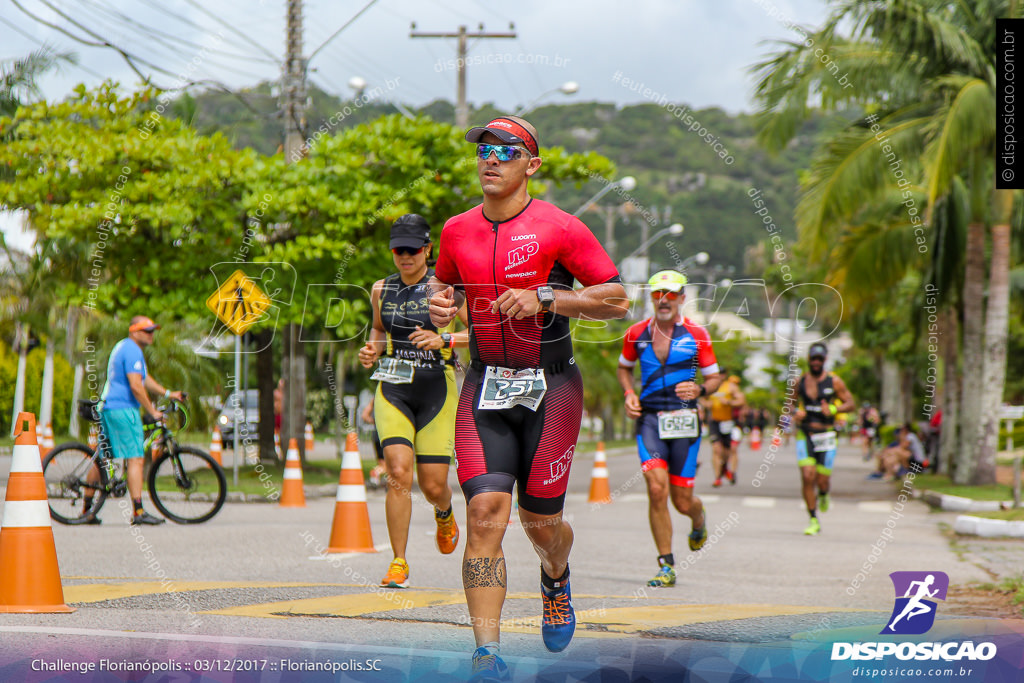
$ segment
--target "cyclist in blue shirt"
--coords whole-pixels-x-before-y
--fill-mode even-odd
[[[667,503],[668,497],[680,513],[691,517],[692,529],[688,540],[690,549],[695,551],[704,546],[708,536],[703,503],[693,492],[700,440],[700,422],[697,412],[697,398],[714,392],[723,380],[707,330],[682,316],[679,310],[684,299],[685,275],[668,270],[656,273],[649,282],[656,315],[632,326],[626,334],[616,376],[625,393],[626,416],[636,419],[637,444],[649,498],[649,520],[658,553],[659,572],[647,585],[667,588],[676,582],[672,549],[672,523]],[[634,389],[633,367],[640,362],[642,387],[638,396]],[[699,367],[704,382],[699,385],[694,381]]]
[[[127,479],[134,512],[131,524],[163,524],[165,520],[146,513],[142,505],[144,438],[140,406],[156,421],[164,415],[154,407],[147,392],[181,400],[181,392],[173,392],[159,384],[147,371],[142,349],[153,342],[155,331],[161,327],[146,316],[136,316],[131,319],[128,337],[117,343],[110,354],[107,370],[107,378],[101,396],[102,401],[101,418],[102,423],[101,438],[106,438],[112,457],[127,460]],[[91,496],[86,496],[85,510],[92,506]],[[89,523],[99,524],[100,520],[94,516]]]

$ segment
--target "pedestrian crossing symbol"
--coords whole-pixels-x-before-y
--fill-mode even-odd
[[[206,301],[207,306],[225,325],[230,331],[237,335],[242,335],[253,325],[265,317],[264,315],[271,306],[271,299],[241,270],[236,270]]]

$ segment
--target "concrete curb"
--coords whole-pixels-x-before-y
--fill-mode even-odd
[[[996,537],[1024,538],[1024,521],[1013,521],[984,518],[967,515],[959,515],[956,520],[953,527],[955,532],[962,535],[971,535],[989,538]]]
[[[1011,508],[1013,504],[1012,501],[982,501],[946,494],[941,494],[933,491],[925,490],[920,492],[920,498],[929,505],[946,511],[967,512],[988,512]]]

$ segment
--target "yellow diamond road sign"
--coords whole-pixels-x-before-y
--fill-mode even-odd
[[[264,313],[271,305],[271,301],[263,291],[241,270],[236,270],[206,301],[207,306],[235,335],[240,335],[262,318]]]

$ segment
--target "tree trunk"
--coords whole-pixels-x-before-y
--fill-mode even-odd
[[[73,388],[69,421],[69,433],[74,440],[80,438],[80,430],[79,417],[77,409],[78,401],[81,396],[82,383],[84,378],[84,373],[85,367],[81,364],[76,364],[74,369]]]
[[[296,439],[300,459],[305,463],[305,442],[304,435],[306,390],[306,360],[304,352],[304,346],[300,340],[301,335],[300,326],[293,323],[288,326],[288,336],[289,348],[285,360],[288,365],[288,376],[286,380],[285,403],[285,412],[288,416],[287,431],[282,424],[282,445],[289,443],[292,438]]]
[[[52,335],[48,335],[46,345],[46,354],[44,362],[40,402],[38,425],[45,427],[52,424],[53,384],[55,344]]]
[[[915,391],[915,374],[913,368],[905,368],[901,370],[901,410],[904,416],[904,422],[915,423],[914,399],[918,395]]]
[[[984,352],[980,385],[986,389],[982,394],[982,410],[976,433],[977,453],[977,466],[973,479],[975,484],[991,484],[996,482],[996,456],[998,448],[999,414],[1005,383],[1009,302],[1009,279],[1011,240],[1010,214],[1012,210],[1012,191],[998,190],[996,194],[997,213],[996,222],[991,228],[992,250],[985,332]]]
[[[940,339],[943,373],[943,398],[941,408],[943,413],[942,417],[939,447],[939,473],[952,475],[954,459],[957,451],[961,388],[961,373],[958,360],[959,335],[958,312],[951,307],[945,310],[940,319],[943,325]]]
[[[13,408],[11,431],[10,436],[14,436],[18,416],[24,409],[25,380],[27,357],[27,352],[30,333],[29,326],[21,323],[16,323],[15,344],[18,351],[18,363]]]
[[[885,424],[902,424],[905,418],[903,413],[902,386],[902,373],[898,364],[894,361],[884,357],[882,361],[881,411],[885,416]]]
[[[278,459],[274,445],[274,401],[273,394],[276,384],[274,372],[273,351],[272,341],[274,336],[274,330],[263,330],[253,335],[259,350],[256,353],[257,379],[257,387],[259,394],[258,410],[259,414],[258,437],[259,455],[261,463],[274,465],[278,463]]]
[[[350,356],[352,343],[347,341],[338,351],[334,371],[334,383],[331,401],[334,409],[336,429],[336,450],[339,460],[343,457],[347,433],[356,430],[356,415],[346,415],[343,399],[345,382],[347,378],[348,358]]]
[[[965,367],[980,367],[983,361],[985,250],[986,243],[985,226],[979,222],[968,223],[965,263],[964,290],[963,357]],[[984,392],[989,389],[980,381],[963,381],[960,405],[960,422],[954,478],[955,483],[964,485],[973,480],[977,457],[978,432],[982,409]]]

